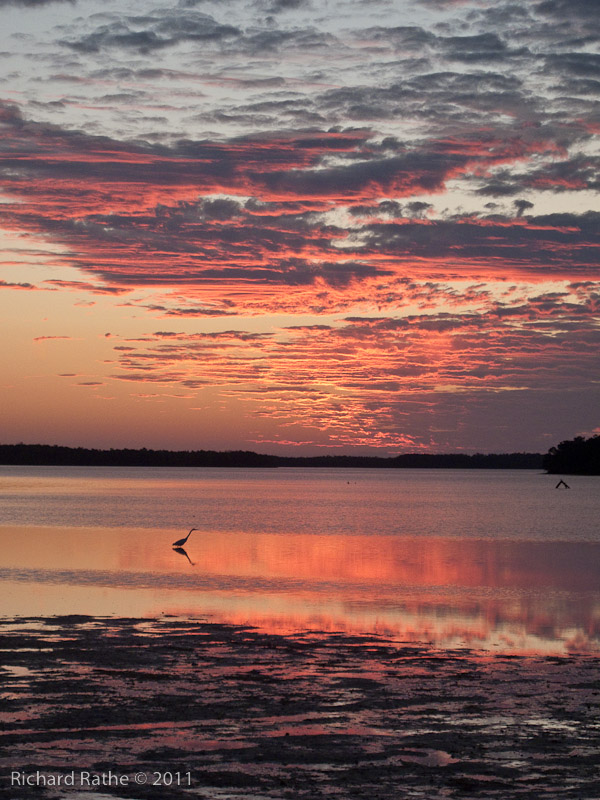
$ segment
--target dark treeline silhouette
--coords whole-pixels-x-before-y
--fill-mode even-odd
[[[7,465],[117,466],[224,467],[262,468],[279,467],[413,468],[542,469],[542,455],[537,453],[488,454],[405,454],[392,457],[330,455],[308,457],[296,456],[289,457],[261,454],[250,451],[180,451],[137,449],[115,449],[105,450],[34,444],[0,445],[0,463]]]
[[[551,474],[569,474],[600,475],[600,434],[587,439],[579,436],[572,440],[561,441],[557,447],[552,447],[544,457],[543,462],[544,469]]]

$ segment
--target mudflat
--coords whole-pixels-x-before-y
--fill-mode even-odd
[[[362,636],[313,631],[291,635],[266,634],[254,628],[164,617],[157,620],[72,616],[1,620],[1,725],[0,790],[7,798],[196,798],[238,800],[277,798],[491,798],[600,798],[600,663],[597,655],[519,656],[485,654],[467,650],[436,650],[427,644],[401,643],[383,635]]]

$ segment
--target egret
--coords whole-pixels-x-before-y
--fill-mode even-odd
[[[189,537],[193,531],[197,531],[199,529],[196,529],[192,528],[189,532],[185,538],[180,539],[173,543],[172,547],[182,547],[186,542]]]

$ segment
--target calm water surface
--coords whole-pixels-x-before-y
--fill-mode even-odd
[[[507,652],[560,652],[600,649],[600,478],[567,477],[571,490],[555,490],[557,478],[530,471],[276,469],[272,470],[71,468],[0,467],[0,602],[3,615],[82,613],[109,615],[186,615],[255,625],[268,630],[326,629],[380,632],[408,641],[428,641],[440,647],[470,647]],[[175,552],[170,544],[196,526],[184,552]]]

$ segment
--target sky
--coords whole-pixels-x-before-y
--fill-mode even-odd
[[[107,0],[0,0],[0,314],[2,338],[0,441],[95,447],[249,450],[280,454],[395,454],[405,452],[544,452],[564,438],[600,433],[599,111],[600,67],[597,0]]]

